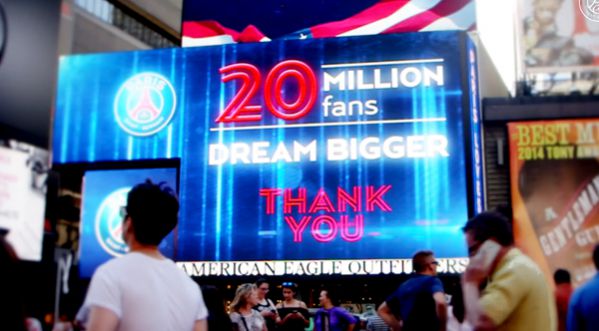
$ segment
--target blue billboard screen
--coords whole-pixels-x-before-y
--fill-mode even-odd
[[[287,41],[194,48],[65,57],[61,59],[54,136],[54,162],[63,163],[157,159],[180,159],[180,193],[181,209],[175,258],[183,262],[214,261],[305,261],[387,259],[407,259],[418,249],[433,249],[441,259],[466,257],[461,228],[472,211],[473,178],[466,170],[471,161],[466,149],[471,145],[471,93],[466,84],[468,75],[464,32],[440,32],[362,37]]]
[[[123,217],[120,213],[121,206],[126,206],[128,192],[132,187],[149,179],[155,183],[163,182],[173,189],[177,190],[177,168],[150,168],[148,169],[104,170],[87,171],[84,176],[84,182],[82,195],[81,222],[81,237],[79,270],[81,277],[90,277],[99,265],[113,257],[121,256],[127,252],[128,248],[122,237],[122,225]],[[166,256],[174,258],[174,232],[163,240],[159,247],[160,251]]]
[[[484,210],[485,203],[484,174],[483,143],[482,135],[483,135],[481,122],[482,114],[479,100],[478,79],[478,65],[475,45],[471,39],[467,39],[468,77],[468,89],[470,98],[469,102],[470,112],[470,143],[471,145],[469,149],[470,153],[472,177],[473,213],[478,214]]]

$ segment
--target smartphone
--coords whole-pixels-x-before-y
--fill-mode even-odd
[[[477,253],[471,258],[480,262],[481,267],[485,270],[489,270],[496,258],[502,248],[500,244],[493,240],[486,240],[480,247]]]

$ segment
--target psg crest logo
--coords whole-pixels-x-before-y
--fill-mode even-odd
[[[118,189],[107,196],[101,203],[96,214],[94,228],[97,240],[104,251],[113,256],[119,256],[125,254],[129,249],[124,241],[122,233],[123,231],[122,225],[124,217],[120,214],[121,206],[126,205],[127,195],[131,188],[127,187]]]
[[[579,0],[579,6],[580,10],[585,17],[589,20],[596,22],[599,22],[599,0]]]
[[[122,129],[132,135],[139,136],[148,136],[156,133],[163,129],[171,121],[176,109],[176,96],[175,91],[171,83],[164,76],[154,73],[142,73],[129,78],[119,89],[116,95],[114,105],[114,114],[117,122]]]

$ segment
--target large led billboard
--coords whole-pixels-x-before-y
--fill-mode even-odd
[[[441,259],[444,272],[462,271],[466,254],[460,227],[483,203],[482,189],[475,196],[481,174],[474,149],[480,147],[477,108],[475,52],[464,32],[440,32],[364,37],[290,41],[109,54],[73,56],[61,58],[54,136],[54,163],[160,159],[180,159],[180,191],[181,209],[175,257],[189,273],[199,275],[242,274],[392,273],[411,272],[408,260],[418,249],[433,249]]]

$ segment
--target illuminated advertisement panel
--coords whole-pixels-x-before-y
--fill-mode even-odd
[[[581,119],[577,120],[519,122],[509,123],[510,155],[510,168],[515,237],[517,244],[521,247],[542,266],[549,279],[559,267],[571,271],[573,284],[577,287],[596,274],[592,259],[592,249],[599,241],[599,179],[599,136],[598,131],[599,119]]]
[[[468,55],[468,89],[470,98],[469,102],[470,110],[470,146],[467,150],[471,164],[473,201],[474,213],[477,214],[483,211],[485,206],[484,187],[484,172],[483,157],[482,132],[481,120],[482,116],[479,99],[478,82],[478,65],[475,45],[471,39],[467,39]]]
[[[122,222],[124,217],[121,210],[127,203],[127,195],[131,188],[137,184],[150,179],[155,183],[165,183],[175,191],[177,187],[177,169],[138,169],[116,170],[105,170],[89,171],[85,173],[82,196],[81,233],[80,259],[79,268],[81,277],[90,277],[98,266],[111,258],[120,256],[126,253],[128,248],[122,237]],[[159,245],[159,249],[165,256],[173,257],[174,251],[174,245],[173,234],[171,234]]]
[[[8,144],[11,148],[0,146],[0,230],[7,231],[6,238],[20,260],[40,261],[42,257],[44,222],[44,216],[46,204],[47,175],[48,165],[48,151],[31,145],[13,140]]]
[[[160,159],[180,159],[180,220],[175,257],[188,272],[196,275],[362,273],[399,273],[412,271],[407,260],[419,249],[433,249],[441,259],[443,272],[459,272],[464,268],[466,252],[461,227],[475,211],[473,164],[472,142],[474,126],[472,120],[471,76],[477,72],[468,70],[466,33],[439,32],[365,37],[289,41],[66,57],[61,60],[53,146],[55,163]]]

